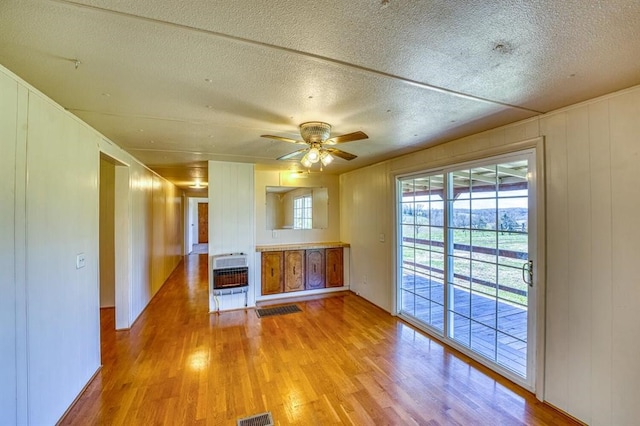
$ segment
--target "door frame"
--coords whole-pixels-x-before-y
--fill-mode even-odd
[[[198,203],[209,203],[209,197],[199,197],[187,195],[186,209],[186,217],[184,222],[185,230],[185,255],[191,253],[193,245],[197,242],[198,223],[197,222],[197,207]]]
[[[398,180],[405,177],[439,171],[452,166],[520,152],[533,149],[535,157],[535,169],[528,172],[534,173],[533,180],[537,185],[529,191],[535,198],[536,229],[530,232],[536,239],[534,277],[535,282],[534,287],[536,303],[535,313],[529,313],[535,316],[535,352],[532,361],[535,365],[535,372],[532,383],[532,391],[541,402],[544,397],[544,385],[545,369],[544,356],[545,352],[546,272],[546,216],[545,191],[546,183],[545,176],[544,137],[541,136],[507,144],[502,146],[451,156],[419,166],[413,166],[398,170],[390,175],[394,182],[393,188],[394,194],[393,203],[391,207],[394,224],[393,266],[395,283],[392,289],[393,310],[392,314],[397,315],[399,311],[399,300],[398,293],[401,281],[401,265],[398,239],[401,235],[398,222],[399,218],[398,205],[399,189]],[[447,345],[452,346],[448,340],[429,329],[413,321],[408,322]],[[503,376],[521,386],[518,382],[498,371]]]
[[[130,312],[131,301],[130,296],[131,271],[130,266],[131,247],[130,224],[131,217],[130,206],[130,169],[128,165],[101,151],[99,157],[115,165],[114,196],[114,229],[115,269],[114,273],[115,279],[115,330],[122,330],[129,329],[131,325]]]

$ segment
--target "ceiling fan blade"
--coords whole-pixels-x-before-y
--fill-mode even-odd
[[[307,151],[308,151],[308,148],[304,148],[299,150],[298,150],[284,155],[277,158],[277,160],[287,160],[293,158],[294,158]]]
[[[329,138],[323,143],[330,145],[335,145],[333,144],[348,142],[360,140],[368,138],[368,135],[361,131],[350,133],[342,135]]]
[[[278,140],[291,143],[300,144],[305,144],[306,146],[306,142],[299,140],[277,136],[271,135],[261,135],[261,137]]]
[[[349,161],[354,159],[358,157],[357,156],[353,154],[334,148],[325,148],[326,151],[335,156]]]

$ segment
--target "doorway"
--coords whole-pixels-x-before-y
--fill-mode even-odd
[[[115,164],[105,157],[101,155],[100,162],[99,216],[99,259],[100,305],[101,312],[104,310],[115,309],[115,195]]]
[[[188,203],[187,237],[187,254],[208,254],[209,233],[208,226],[208,198],[202,197],[190,197]]]
[[[129,296],[129,255],[130,251],[129,232],[129,167],[101,152],[100,157],[99,201],[99,256],[100,306],[101,312],[110,310],[108,315],[117,330],[130,328],[129,307],[130,303]]]
[[[535,149],[455,166],[398,179],[398,309],[399,315],[423,327],[477,360],[527,388],[534,391],[535,375],[536,298],[534,270],[536,251],[536,213]]]

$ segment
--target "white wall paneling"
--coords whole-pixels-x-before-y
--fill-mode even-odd
[[[18,80],[18,92],[16,122],[16,129],[17,135],[16,142],[15,183],[15,225],[14,229],[15,245],[15,288],[16,360],[17,394],[16,402],[17,408],[17,424],[28,424],[28,348],[27,337],[28,333],[27,312],[27,251],[26,242],[27,238],[26,201],[27,179],[27,168],[28,110],[29,90]]]
[[[567,409],[577,417],[583,419],[590,419],[591,393],[591,376],[581,373],[591,369],[591,350],[582,350],[582,346],[590,349],[592,336],[590,328],[582,324],[590,324],[591,311],[587,307],[591,307],[591,267],[592,261],[591,250],[592,242],[591,229],[591,193],[589,173],[590,153],[588,148],[589,134],[589,121],[588,106],[567,111],[566,116],[567,188],[566,193],[568,228],[568,262],[569,284],[568,315],[570,319],[568,326],[568,340],[571,356],[567,371],[572,385],[576,387],[568,394]]]
[[[638,153],[637,134],[640,129],[637,118],[640,110],[640,91],[635,89],[561,111],[541,119],[541,128],[547,138],[548,182],[547,204],[548,230],[547,234],[548,254],[547,351],[546,400],[592,425],[633,424],[640,414],[636,401],[639,393],[640,370],[633,360],[640,358],[640,343],[633,336],[639,336],[638,322],[632,314],[640,299],[634,265],[640,250],[638,228],[633,224],[640,201],[638,179],[632,174],[637,167]]]
[[[28,411],[30,424],[52,424],[63,414],[100,365],[98,261],[98,183],[99,165],[98,136],[86,127],[80,125],[64,111],[32,91],[29,95],[29,128],[27,154],[28,179],[26,196],[27,224],[27,296],[28,312]],[[76,268],[76,256],[83,254],[86,266]]]
[[[219,162],[209,161],[209,173],[214,175],[209,180],[209,220],[210,225],[209,232],[209,255],[244,252],[248,253],[254,250],[255,246],[254,229],[255,225],[254,214],[254,172],[252,164]]]
[[[591,190],[589,210],[591,214],[591,226],[590,263],[591,305],[586,309],[590,314],[590,326],[592,331],[591,344],[591,380],[588,384],[590,393],[599,396],[590,399],[591,411],[591,423],[595,425],[613,424],[612,419],[612,379],[611,374],[612,352],[612,288],[605,283],[612,283],[612,218],[611,157],[609,111],[608,102],[598,102],[588,105],[589,115],[589,165],[588,184]]]
[[[244,253],[248,255],[249,267],[249,305],[252,306],[256,303],[253,293],[255,285],[254,280],[258,265],[253,261],[255,249],[254,166],[250,164],[209,161],[209,188],[209,256],[234,253]],[[210,310],[215,310],[217,306],[221,310],[244,308],[245,304],[245,295],[232,295],[218,296],[218,304],[211,293],[210,298]]]
[[[611,241],[612,245],[611,258],[612,275],[611,280],[597,283],[611,290],[611,306],[605,306],[597,309],[611,309],[612,356],[611,361],[611,420],[609,424],[635,424],[640,418],[640,367],[638,363],[640,356],[640,323],[637,314],[640,303],[640,281],[638,277],[638,262],[640,251],[640,227],[638,223],[640,208],[640,180],[638,176],[638,164],[640,164],[640,90],[635,90],[609,99],[609,121],[611,172]],[[592,400],[598,397],[601,390],[598,383],[593,383],[594,394]]]
[[[152,211],[152,174],[142,167],[132,166],[130,170],[131,205],[132,223],[131,234],[132,248],[132,277],[130,313],[130,324],[134,321],[151,299],[151,287],[152,283],[151,276],[152,259],[151,255],[152,243],[152,228],[153,224]]]
[[[566,410],[568,401],[566,400],[568,383],[566,373],[569,361],[568,354],[569,312],[567,286],[553,284],[553,280],[568,281],[568,218],[566,213],[568,208],[567,190],[568,186],[567,167],[567,154],[566,145],[558,143],[559,138],[564,137],[566,120],[563,115],[551,116],[542,123],[541,130],[546,135],[546,153],[547,179],[546,189],[547,205],[547,235],[546,239],[547,249],[547,329],[546,333],[547,345],[547,361],[552,359],[556,362],[545,362],[545,397]]]
[[[0,198],[2,205],[0,216],[2,266],[0,313],[0,337],[2,345],[0,368],[0,405],[3,422],[9,424],[55,424],[100,365],[99,312],[99,179],[101,150],[115,160],[115,244],[118,255],[116,259],[116,303],[125,303],[126,309],[116,311],[118,324],[128,327],[149,301],[152,287],[149,277],[151,251],[165,255],[159,272],[165,279],[178,262],[182,249],[181,196],[173,185],[161,179],[163,205],[157,209],[163,218],[163,238],[154,249],[151,243],[152,173],[129,155],[5,69],[0,67],[0,133],[2,145]],[[84,267],[75,268],[78,254],[84,255]],[[144,238],[134,241],[133,234],[140,234]]]
[[[388,162],[362,169],[358,172],[341,176],[341,240],[350,244],[350,289],[391,313],[394,303],[393,290],[393,243],[394,227],[392,222],[394,205],[393,195],[394,191],[388,171]],[[384,242],[380,242],[380,233],[385,235]]]
[[[386,269],[393,268],[392,254],[384,244],[376,243],[376,235],[381,232],[391,236],[394,221],[375,216],[389,209],[394,182],[388,176],[458,162],[461,157],[491,156],[498,150],[517,146],[516,142],[543,136],[545,140],[546,271],[546,294],[544,355],[544,400],[592,425],[634,424],[640,416],[640,407],[637,403],[640,393],[640,340],[640,324],[635,315],[640,304],[640,288],[635,270],[640,250],[640,227],[636,224],[640,207],[640,182],[637,175],[640,153],[638,138],[640,131],[640,88],[637,87],[532,119],[451,142],[355,171],[341,176],[341,239],[351,244],[351,288],[378,305],[392,312],[394,284]],[[371,274],[385,279],[370,279]]]
[[[18,94],[18,86],[16,82],[0,72],[0,152],[0,215],[0,276],[0,348],[0,410],[2,421],[8,424],[17,424],[17,417],[16,326],[16,289],[14,224],[15,220],[15,186],[17,130]]]
[[[132,320],[130,315],[131,297],[131,274],[132,266],[130,261],[132,252],[132,243],[130,235],[130,226],[131,212],[130,208],[129,171],[129,166],[121,164],[115,165],[114,200],[114,239],[115,261],[115,326],[117,330],[129,328]]]

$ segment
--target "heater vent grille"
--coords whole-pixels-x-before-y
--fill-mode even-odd
[[[271,413],[267,412],[268,413],[264,413],[248,417],[240,419],[239,418],[237,422],[237,426],[273,426],[274,424]]]
[[[248,266],[247,261],[247,255],[225,255],[223,256],[218,256],[214,257],[213,262],[213,269],[235,268]]]

